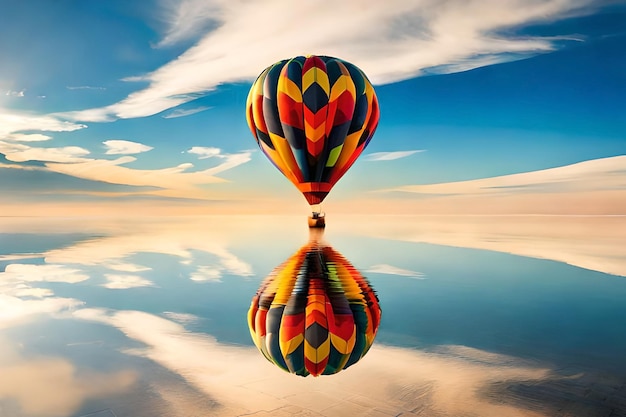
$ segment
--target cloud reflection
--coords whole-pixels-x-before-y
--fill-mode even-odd
[[[0,272],[0,329],[14,326],[29,320],[40,314],[57,315],[78,307],[82,306],[84,302],[72,298],[54,297],[54,293],[51,289],[34,287],[33,284],[39,282],[54,282],[75,283],[87,280],[89,276],[76,269],[56,264],[50,265],[8,264],[4,272]]]
[[[72,298],[56,297],[51,297],[53,292],[44,290],[38,295],[44,295],[44,298],[32,299],[23,299],[19,297],[32,296],[29,292],[34,291],[36,294],[38,289],[18,288],[13,289],[16,296],[9,295],[0,287],[0,329],[14,326],[30,319],[34,318],[37,314],[56,315],[60,314],[82,306],[84,302]],[[21,296],[17,296],[20,292]]]
[[[142,287],[150,286],[154,285],[152,281],[146,279],[139,276],[133,275],[106,274],[105,276],[108,281],[101,286],[111,289],[126,289]]]
[[[11,264],[6,267],[4,272],[0,273],[1,280],[5,280],[32,282],[54,282],[77,283],[89,279],[89,276],[78,269],[72,268],[64,265],[54,264],[39,265],[29,264]]]
[[[210,266],[201,266],[189,277],[193,280],[211,280],[220,279],[222,272],[239,276],[253,276],[252,267],[229,251],[227,247],[229,239],[227,226],[223,225],[218,229],[212,228],[213,222],[173,219],[154,219],[152,223],[130,225],[124,230],[110,230],[107,235],[76,243],[66,247],[45,252],[46,263],[102,266],[116,271],[129,272],[138,272],[153,269],[133,262],[130,258],[141,253],[155,253],[177,257],[182,264],[198,263],[199,252],[217,257],[217,264]]]
[[[203,282],[221,282],[222,274],[220,269],[214,267],[206,266],[199,266],[196,271],[189,276],[192,281]]]
[[[626,233],[626,216],[465,216],[461,215],[437,216],[422,215],[418,216],[380,216],[373,222],[370,217],[363,221],[359,216],[351,216],[350,221],[336,223],[343,232],[396,241],[420,242],[457,247],[471,248],[510,253],[516,255],[557,261],[579,267],[615,275],[626,276]]]
[[[324,380],[307,378],[295,378],[287,373],[277,372],[270,363],[259,359],[257,350],[253,348],[223,344],[205,334],[189,332],[181,325],[161,317],[138,311],[109,311],[101,309],[82,309],[74,313],[76,318],[107,324],[117,328],[130,338],[145,344],[144,348],[126,350],[128,354],[148,358],[182,376],[186,381],[218,402],[221,406],[211,411],[211,415],[228,416],[257,412],[261,410],[271,413],[286,409],[293,413],[317,412],[323,415],[367,415],[373,411],[394,415],[419,411],[426,415],[453,416],[462,415],[488,417],[515,416],[537,417],[543,414],[504,404],[492,402],[481,393],[495,382],[511,384],[522,381],[531,383],[553,377],[548,369],[511,357],[460,346],[451,346],[432,352],[375,345],[359,365]]]
[[[0,409],[1,415],[41,417],[62,417],[73,415],[87,399],[104,397],[125,391],[136,381],[136,375],[129,371],[123,371],[108,373],[88,372],[79,372],[73,364],[67,360],[59,357],[50,357],[24,358],[10,341],[0,339]]]
[[[378,264],[370,267],[364,272],[392,275],[396,275],[408,277],[418,279],[424,279],[425,277],[423,273],[401,268],[386,264]]]

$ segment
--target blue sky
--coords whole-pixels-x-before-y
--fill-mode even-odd
[[[245,122],[245,100],[252,81],[265,66],[285,57],[308,53],[338,56],[360,66],[374,83],[380,103],[381,119],[377,133],[363,155],[329,195],[328,204],[375,195],[377,199],[417,198],[415,186],[473,180],[548,169],[592,160],[610,158],[611,172],[626,172],[625,160],[614,161],[626,151],[626,2],[573,0],[411,1],[317,1],[297,6],[288,1],[164,0],[139,2],[113,1],[3,2],[0,6],[0,204],[5,213],[79,202],[81,208],[132,201],[179,205],[241,204],[287,201],[306,207],[306,202],[258,150]],[[626,184],[621,180],[610,185],[621,190]]]

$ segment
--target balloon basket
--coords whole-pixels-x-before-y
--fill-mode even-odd
[[[313,214],[308,217],[308,224],[309,228],[325,228],[325,217],[324,213],[318,213],[314,212]]]

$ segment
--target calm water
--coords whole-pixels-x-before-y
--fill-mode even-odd
[[[331,218],[323,240],[358,269],[378,293],[383,318],[372,348],[357,364],[335,375],[303,378],[282,371],[263,357],[251,339],[246,317],[252,298],[267,275],[298,251],[309,239],[305,217],[216,217],[99,219],[89,218],[0,218],[0,343],[0,417],[63,416],[293,416],[626,416],[626,232],[626,217],[459,217]]]

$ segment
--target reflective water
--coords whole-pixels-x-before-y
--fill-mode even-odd
[[[253,343],[246,318],[252,298],[271,271],[291,258],[309,239],[305,217],[220,217],[170,218],[0,218],[0,342],[0,417],[62,416],[292,416],[625,416],[626,408],[626,217],[329,217],[324,242],[362,273],[377,293],[383,314],[373,346],[359,362],[338,374],[304,378],[284,372],[264,358]]]

